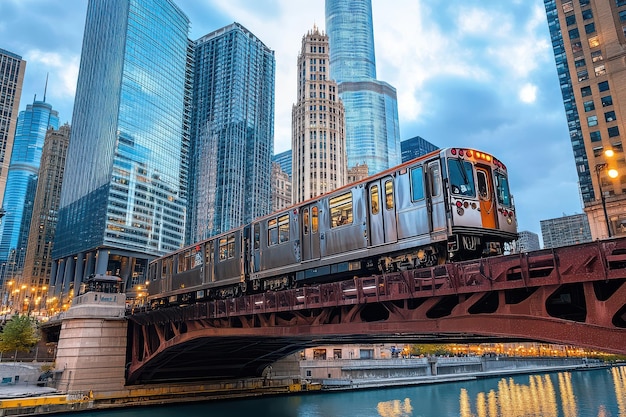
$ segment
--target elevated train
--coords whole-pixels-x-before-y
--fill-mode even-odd
[[[508,244],[517,238],[517,223],[513,198],[510,192],[506,166],[490,154],[467,148],[448,148],[433,152],[360,181],[255,220],[251,223],[158,258],[148,265],[148,302],[154,307],[187,304],[197,301],[233,297],[243,294],[291,288],[299,285],[398,270],[431,266],[455,260],[464,260],[502,254]]]

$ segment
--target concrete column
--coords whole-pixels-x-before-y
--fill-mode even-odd
[[[63,258],[58,260],[57,275],[55,285],[55,289],[54,296],[58,297],[60,298],[63,292],[63,280],[65,268],[65,262],[66,260],[67,259]]]
[[[85,278],[93,274],[95,274],[95,253],[93,252],[89,252],[86,254],[86,258],[84,276]]]
[[[84,253],[82,252],[77,255],[73,285],[75,289],[75,297],[79,295],[78,290],[81,284],[84,280]]]
[[[70,283],[72,283],[74,277],[75,267],[75,261],[73,256],[66,257],[66,263],[64,276],[63,281],[63,292],[69,295],[70,289]],[[74,288],[74,297],[78,296],[79,288]]]
[[[48,293],[53,295],[56,287],[56,280],[58,264],[58,261],[53,261],[51,265],[51,272],[49,280],[49,288]]]
[[[97,274],[106,275],[109,255],[108,250],[104,249],[103,249],[97,251],[96,258],[96,263],[95,274]]]

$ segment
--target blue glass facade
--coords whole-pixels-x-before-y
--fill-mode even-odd
[[[291,179],[292,173],[292,151],[291,149],[278,154],[275,154],[272,158],[272,162],[277,162],[280,166],[282,171],[288,174]]]
[[[269,49],[257,38],[241,25],[234,23],[206,35],[195,42],[195,58],[192,133],[192,141],[194,149],[192,216],[192,231],[191,242],[197,241],[244,224],[271,211],[271,163],[273,152],[275,64],[274,52]]]
[[[339,92],[345,108],[345,118],[346,144],[348,168],[367,163],[369,176],[401,163],[401,153],[396,89],[384,82],[376,80],[375,57],[373,31],[371,0],[326,0],[326,28],[330,44],[330,78],[338,82]]]
[[[90,0],[87,13],[70,142],[67,157],[53,257],[57,263],[52,275],[58,280],[78,282],[90,273],[106,273],[120,275],[124,278],[141,276],[147,257],[160,255],[179,248],[184,242],[188,180],[190,77],[188,70],[191,61],[188,37],[189,19],[171,0]]]
[[[544,0],[553,50],[555,56],[556,66],[564,104],[570,137],[572,145],[579,181],[579,186],[583,202],[588,203],[595,200],[589,163],[585,149],[579,114],[577,110],[573,87],[571,78],[557,10],[556,0]]]
[[[417,136],[412,138],[401,141],[401,147],[402,161],[403,163],[414,159],[439,149],[440,148],[419,136]]]
[[[6,279],[8,273],[13,274],[22,269],[26,249],[39,168],[42,151],[46,134],[49,127],[59,129],[59,120],[57,111],[53,110],[51,105],[42,101],[34,101],[32,105],[27,105],[26,110],[19,113],[9,168],[3,204],[6,214],[0,224],[0,263],[5,264],[2,270],[2,279]]]

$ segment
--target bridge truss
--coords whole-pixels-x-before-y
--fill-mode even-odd
[[[531,340],[570,345],[626,355],[626,237],[565,247],[442,265],[435,267],[345,280],[277,292],[272,292],[137,313],[129,315],[129,354],[128,383],[259,376],[266,366],[282,357],[306,347],[332,343],[419,342],[471,342],[513,340]]]

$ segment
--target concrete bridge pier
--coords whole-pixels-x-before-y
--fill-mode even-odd
[[[124,316],[125,306],[125,295],[120,293],[111,293],[89,292],[74,299],[72,306],[65,314],[62,322],[55,363],[57,372],[61,374],[57,386],[58,390],[88,397],[92,396],[93,392],[120,391],[124,389],[125,377],[127,322]]]

